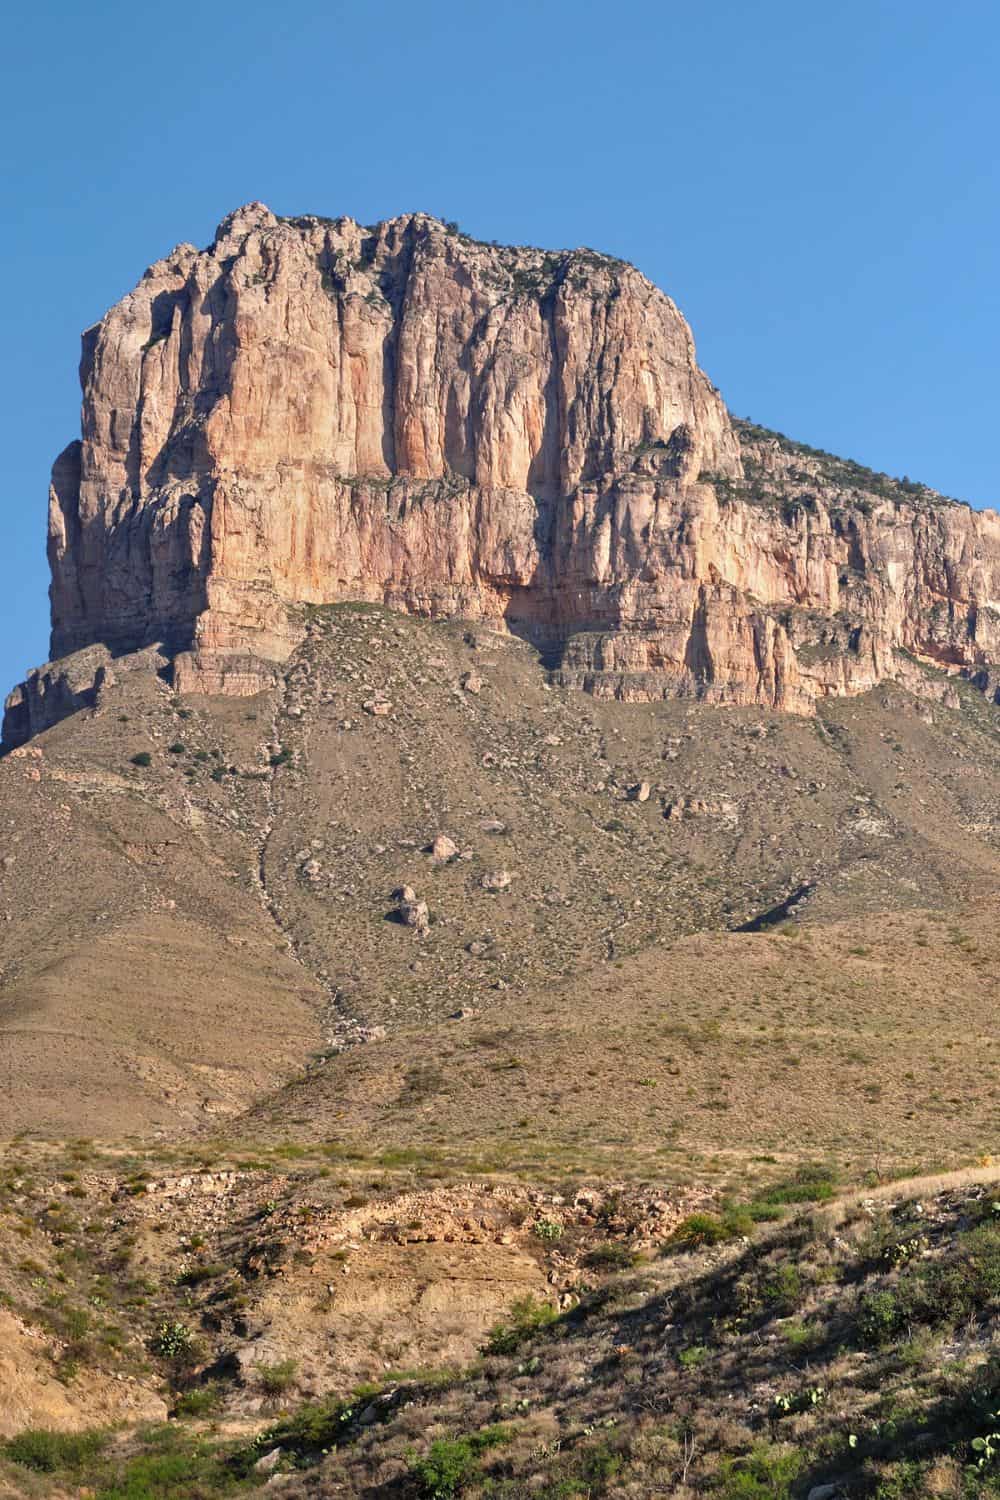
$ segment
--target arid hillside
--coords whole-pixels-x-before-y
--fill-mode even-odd
[[[928,699],[897,687],[824,706],[816,718],[682,703],[616,704],[559,686],[530,646],[511,637],[357,605],[309,611],[305,639],[278,688],[247,699],[179,697],[151,671],[124,672],[94,709],[81,711],[0,762],[3,833],[3,1130],[115,1136],[209,1129],[247,1107],[311,1139],[340,1133],[400,1145],[511,1152],[753,1152],[764,1129],[782,1149],[876,1148],[904,1157],[959,1155],[982,1145],[990,1123],[989,1062],[1000,844],[996,819],[997,711],[970,685],[925,668]],[[924,1133],[925,1112],[957,1091],[936,1077],[938,1051],[948,1067],[974,1070],[983,1104]],[[771,1090],[786,1079],[792,1112],[775,1111]],[[255,1101],[295,1076],[274,1107]]]

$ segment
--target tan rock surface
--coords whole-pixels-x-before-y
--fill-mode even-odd
[[[405,215],[369,229],[346,218],[280,220],[258,203],[226,218],[208,250],[179,245],[83,338],[83,435],[54,464],[50,508],[54,659],[102,646],[115,656],[160,644],[183,691],[255,693],[304,635],[304,606],[361,599],[429,615],[468,617],[530,638],[566,683],[628,700],[683,694],[811,712],[817,697],[855,693],[907,670],[899,650],[976,672],[1000,658],[1000,520],[736,424],[696,363],[690,331],[674,304],[630,265],[586,250],[554,252],[480,244],[425,215]],[[69,676],[48,665],[12,696],[4,737],[15,744],[93,697],[109,664],[76,657]]]

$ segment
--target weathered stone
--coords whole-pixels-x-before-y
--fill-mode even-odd
[[[14,746],[70,711],[93,705],[112,658],[160,643],[179,692],[250,694],[264,689],[310,628],[296,605],[370,600],[404,611],[479,621],[477,649],[497,631],[526,636],[546,654],[560,683],[632,702],[677,694],[811,712],[823,696],[860,693],[890,678],[956,706],[955,689],[928,679],[918,660],[965,673],[995,697],[1000,636],[1000,518],[873,475],[841,481],[827,459],[733,421],[697,363],[690,331],[674,304],[628,264],[588,251],[552,253],[479,244],[418,213],[366,228],[346,218],[280,220],[258,202],[229,215],[206,251],[178,245],[82,340],[83,434],[55,462],[49,499],[53,659],[9,698],[3,743]],[[462,678],[468,693],[485,686],[474,671]]]
[[[419,934],[425,933],[429,928],[429,912],[427,903],[421,900],[403,900],[399,906],[399,916],[403,925],[415,930]]]

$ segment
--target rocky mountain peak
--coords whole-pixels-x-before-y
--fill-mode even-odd
[[[811,712],[818,696],[862,691],[884,678],[914,673],[913,656],[976,672],[1000,656],[1000,524],[992,513],[978,514],[734,422],[697,362],[691,332],[675,304],[629,264],[588,250],[554,251],[482,243],[428,214],[411,213],[368,227],[347,218],[279,217],[255,201],[226,216],[208,250],[178,245],[82,339],[82,435],[55,460],[49,499],[53,659],[9,700],[5,742],[17,743],[96,694],[113,661],[158,646],[180,691],[257,692],[302,639],[305,607],[347,600],[376,601],[410,613],[480,620],[531,639],[562,682],[624,699],[683,694]]]

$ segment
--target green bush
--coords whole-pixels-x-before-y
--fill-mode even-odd
[[[179,1275],[177,1285],[194,1286],[223,1275],[227,1272],[228,1268],[223,1262],[205,1262],[190,1267]]]
[[[766,1306],[778,1313],[790,1313],[796,1309],[802,1296],[802,1288],[801,1277],[797,1267],[788,1261],[777,1266],[768,1269],[761,1282],[761,1296]]]
[[[309,1460],[339,1445],[350,1430],[359,1412],[379,1390],[377,1386],[361,1386],[347,1399],[333,1397],[301,1407],[259,1435],[238,1461],[248,1471],[264,1450],[279,1446],[296,1458]]]
[[[191,1329],[180,1321],[166,1321],[160,1324],[151,1341],[152,1352],[165,1359],[182,1360],[192,1355],[193,1337]]]
[[[881,1345],[890,1341],[899,1330],[904,1320],[904,1314],[894,1293],[890,1289],[866,1294],[860,1301],[857,1322],[859,1338],[864,1344]]]
[[[507,1354],[512,1352],[523,1342],[537,1332],[551,1325],[558,1317],[558,1311],[548,1303],[540,1302],[530,1294],[513,1302],[507,1322],[497,1324],[490,1330],[484,1352],[491,1354]]]
[[[131,757],[131,764],[137,767],[146,768],[152,764],[152,757],[149,752],[143,751]]]
[[[628,1246],[620,1242],[610,1241],[596,1247],[587,1253],[582,1263],[589,1268],[597,1270],[615,1271],[629,1269],[636,1264],[636,1253]]]
[[[152,1451],[144,1452],[125,1462],[116,1473],[101,1476],[101,1482],[93,1492],[97,1500],[207,1500],[211,1496],[232,1492],[240,1483],[228,1466],[224,1454],[202,1440],[193,1441],[185,1434],[168,1429],[165,1433],[151,1435]]]
[[[72,1433],[41,1429],[28,1429],[0,1445],[0,1453],[15,1464],[43,1473],[54,1473],[61,1470],[78,1470],[97,1456],[108,1443],[108,1434],[94,1430]]]
[[[222,1393],[218,1383],[210,1382],[179,1393],[174,1403],[173,1414],[177,1417],[190,1417],[194,1418],[211,1415],[220,1408]]]
[[[807,1164],[799,1168],[792,1177],[769,1186],[756,1196],[753,1204],[771,1206],[829,1201],[834,1195],[837,1184],[837,1176],[834,1168],[820,1164]]]
[[[804,1461],[802,1455],[765,1444],[759,1444],[747,1456],[736,1459],[724,1459],[721,1468],[721,1494],[724,1500],[789,1500],[792,1485],[801,1471]]]
[[[553,1241],[561,1238],[563,1231],[562,1225],[556,1221],[544,1219],[539,1219],[532,1225],[535,1236],[544,1241]]]
[[[507,1429],[501,1426],[486,1427],[478,1433],[453,1439],[439,1439],[433,1442],[426,1456],[412,1464],[411,1474],[419,1486],[419,1494],[426,1500],[449,1500],[460,1492],[479,1472],[481,1455],[491,1448],[499,1446],[511,1440]]]
[[[283,1394],[293,1385],[299,1366],[295,1359],[289,1358],[272,1364],[260,1363],[255,1366],[259,1382],[266,1394],[273,1396]]]
[[[722,1243],[734,1237],[732,1232],[719,1216],[705,1212],[696,1212],[687,1216],[678,1224],[670,1235],[668,1243],[690,1249]]]
[[[929,1262],[905,1261],[893,1286],[868,1293],[860,1300],[857,1317],[858,1337],[864,1344],[883,1344],[891,1340],[904,1326],[915,1323],[929,1325],[952,1325],[981,1314],[1000,1297],[1000,1225],[988,1221],[960,1235],[944,1259]]]

